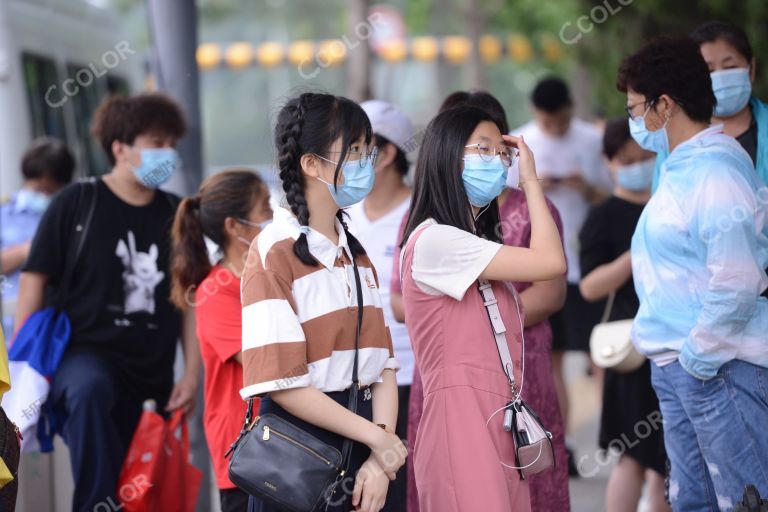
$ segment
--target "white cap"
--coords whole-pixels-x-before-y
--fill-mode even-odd
[[[414,128],[407,116],[398,108],[394,105],[386,101],[380,100],[369,100],[361,103],[360,105],[366,113],[370,120],[374,134],[381,135],[407,153],[412,149],[415,144],[414,137]]]

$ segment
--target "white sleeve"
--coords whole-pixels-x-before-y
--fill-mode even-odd
[[[610,192],[613,188],[613,181],[602,153],[602,135],[597,130],[593,130],[590,126],[590,131],[585,133],[582,149],[582,171],[585,181],[594,187]]]
[[[478,278],[502,246],[501,244],[484,239],[455,227],[437,224],[426,228],[415,243],[412,267],[412,276],[417,285],[425,292],[436,295],[444,294],[460,301],[467,290]]]

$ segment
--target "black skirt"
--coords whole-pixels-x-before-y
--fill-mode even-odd
[[[347,475],[339,484],[336,491],[335,504],[323,510],[330,512],[347,512],[352,511],[352,493],[357,472],[370,455],[370,449],[364,444],[353,442],[353,446]],[[336,447],[341,451],[344,439],[343,437],[308,423],[294,416],[286,411],[276,403],[267,395],[260,400],[259,414],[273,413],[323,441]],[[372,421],[372,400],[364,398],[371,395],[361,391],[358,395],[357,414]],[[282,509],[253,496],[249,505],[249,512],[282,512]],[[325,393],[331,398],[347,409],[348,404],[349,391]]]
[[[657,396],[651,385],[650,361],[646,361],[638,370],[630,373],[619,373],[609,370],[605,372],[603,395],[603,404],[599,442],[600,447],[628,455],[646,468],[652,469],[664,477],[666,473],[666,454],[664,445],[661,415]]]

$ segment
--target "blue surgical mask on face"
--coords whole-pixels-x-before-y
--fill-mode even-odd
[[[653,173],[655,166],[655,159],[651,158],[646,160],[626,165],[620,166],[617,170],[617,181],[620,186],[628,190],[636,192],[641,192],[650,189],[652,183]]]
[[[38,214],[42,214],[47,208],[51,200],[49,196],[40,192],[29,189],[23,188],[17,192],[15,200],[16,206],[20,210],[25,209]]]
[[[667,152],[669,147],[668,138],[666,130],[667,120],[661,128],[655,131],[649,131],[645,124],[645,117],[650,110],[650,105],[642,116],[638,116],[633,119],[631,117],[628,121],[631,135],[640,147],[648,151],[657,153],[662,152]]]
[[[752,91],[752,86],[749,74],[749,68],[738,68],[716,71],[711,73],[712,88],[716,98],[716,103],[714,111],[714,115],[718,117],[729,117],[741,111],[748,104]]]
[[[171,177],[179,165],[179,157],[177,151],[172,148],[149,148],[140,150],[141,164],[137,167],[133,167],[133,171],[141,184],[148,188],[155,189],[166,183]]]
[[[476,207],[484,207],[496,198],[505,188],[509,169],[503,164],[498,154],[486,162],[480,154],[466,154],[464,158],[464,169],[462,173],[463,184],[470,203]]]
[[[340,208],[344,208],[360,202],[369,194],[373,187],[375,179],[374,165],[372,158],[367,158],[364,166],[360,167],[359,161],[347,161],[342,167],[344,183],[336,186],[323,180],[320,177],[316,178],[326,184],[331,195],[336,203]],[[336,165],[336,163],[322,157],[320,158]]]

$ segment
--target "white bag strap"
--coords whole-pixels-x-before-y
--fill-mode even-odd
[[[611,315],[614,303],[616,292],[614,291],[609,294],[607,298],[606,307],[600,322],[602,324],[607,323]]]
[[[497,348],[503,369],[508,378],[514,399],[519,398],[519,391],[516,386],[514,375],[514,366],[507,342],[506,334],[506,328],[503,322],[496,298],[493,292],[491,283],[487,280],[483,279],[478,279],[478,288],[483,299],[483,303],[487,311],[494,335]],[[517,304],[517,298],[514,297],[515,300]]]

